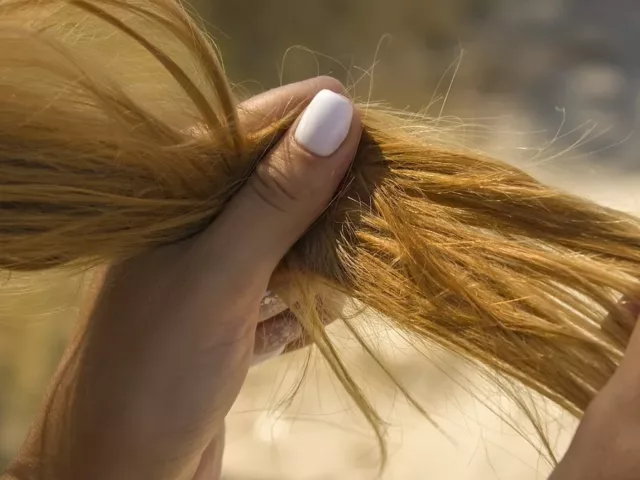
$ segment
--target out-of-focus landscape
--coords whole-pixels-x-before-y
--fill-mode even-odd
[[[284,83],[323,73],[342,79],[356,97],[431,115],[447,133],[499,157],[518,164],[548,182],[620,209],[640,213],[637,185],[640,165],[637,155],[640,137],[636,132],[640,79],[640,56],[635,52],[640,38],[640,5],[634,0],[243,0],[192,0],[221,49],[228,75],[244,96]],[[345,359],[389,424],[389,463],[383,479],[543,479],[551,471],[538,451],[533,431],[511,403],[477,373],[456,358],[436,350],[427,358],[413,350],[398,336],[369,319],[371,336],[379,345],[391,370],[421,400],[441,429],[437,429],[405,403],[373,363],[337,325],[331,327],[332,336],[345,353]],[[224,479],[235,480],[298,480],[373,479],[377,473],[378,461],[375,438],[320,361],[313,361],[303,388],[290,405],[281,403],[298,376],[300,354],[291,354],[253,369],[228,420]],[[0,467],[6,464],[21,443],[77,315],[83,279],[51,273],[34,276],[3,276],[0,286]],[[543,402],[538,406],[553,443],[561,454],[571,436],[575,423]],[[513,420],[529,435],[521,436],[506,424],[505,417]]]

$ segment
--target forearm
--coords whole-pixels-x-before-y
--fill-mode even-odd
[[[26,475],[18,474],[9,470],[8,471],[2,474],[0,474],[0,480],[31,480],[37,478],[32,476]]]
[[[214,404],[217,383],[204,390],[200,387],[212,378],[210,365],[191,360],[194,342],[189,336],[185,342],[171,332],[166,334],[158,321],[159,313],[153,310],[154,298],[138,285],[150,283],[143,278],[145,268],[137,266],[138,262],[130,262],[127,267],[112,270],[102,288],[98,282],[92,289],[92,296],[85,304],[83,319],[57,371],[41,410],[13,467],[5,475],[7,479],[26,480],[111,480],[115,478],[119,480],[192,480],[201,463],[201,456],[207,456],[207,479],[217,478],[224,440],[223,422],[226,411],[208,415],[200,415],[201,404],[209,407],[209,402],[202,402],[200,398],[208,399]],[[157,351],[175,354],[175,359],[164,364],[164,355],[154,355]],[[194,373],[193,388],[184,387],[185,378]],[[168,320],[181,324],[181,317],[179,312]],[[185,414],[177,415],[177,405],[185,410]],[[173,305],[181,305],[177,298]]]
[[[34,473],[28,470],[21,468],[17,465],[11,465],[4,473],[0,474],[0,480],[37,480],[38,478]]]
[[[182,472],[177,476],[166,475],[155,470],[146,468],[141,469],[141,463],[135,461],[130,464],[128,459],[122,458],[113,463],[99,462],[93,462],[89,464],[82,461],[67,463],[65,468],[60,468],[60,463],[53,452],[46,455],[28,452],[28,448],[16,458],[4,473],[0,473],[0,480],[84,480],[88,478],[110,480],[117,479],[121,480],[136,479],[199,480],[219,480],[221,477],[224,448],[224,427],[219,434],[215,436],[200,457],[194,459],[191,465],[183,465]]]

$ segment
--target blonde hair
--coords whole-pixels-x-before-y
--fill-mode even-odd
[[[322,326],[322,315],[341,316],[333,298],[349,297],[383,315],[391,325],[420,342],[425,339],[530,387],[579,418],[618,365],[635,319],[617,303],[621,295],[640,297],[640,225],[636,218],[549,188],[511,165],[465,150],[440,147],[421,120],[360,103],[365,133],[353,165],[330,207],[284,258],[273,278],[278,294],[293,300],[297,318],[383,441],[382,422],[349,372]],[[4,0],[0,5],[0,160],[0,266],[12,270],[38,270],[62,266],[83,266],[122,260],[158,246],[188,238],[209,224],[246,180],[264,154],[288,128],[301,109],[294,104],[284,118],[256,132],[244,132],[238,120],[237,105],[213,44],[179,3],[169,0]],[[600,328],[607,314],[614,329]],[[371,347],[358,335],[363,348],[373,354]],[[343,318],[357,336],[352,320]]]

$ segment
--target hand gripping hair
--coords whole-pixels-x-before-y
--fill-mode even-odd
[[[348,298],[378,314],[415,343],[438,346],[533,389],[579,418],[618,365],[635,320],[619,303],[620,297],[640,297],[640,225],[638,219],[547,187],[513,166],[469,151],[441,146],[425,119],[358,103],[365,132],[354,163],[330,206],[284,258],[275,273],[272,288],[291,303],[297,319],[382,439],[382,423],[321,326],[323,315],[340,317],[337,299]],[[301,109],[291,104],[289,114],[257,131],[244,132],[238,120],[237,104],[214,46],[181,5],[171,0],[4,0],[0,5],[0,244],[0,267],[26,271],[114,262],[193,235],[210,223],[253,171],[262,156],[290,126]],[[342,318],[368,352],[375,353],[356,329],[357,320]]]

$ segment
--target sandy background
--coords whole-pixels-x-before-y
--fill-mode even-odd
[[[640,68],[636,52],[640,33],[640,6],[633,0],[494,0],[193,0],[221,47],[230,77],[246,95],[286,82],[318,74],[331,74],[343,80],[357,97],[382,100],[398,108],[426,110],[460,138],[531,171],[545,180],[620,209],[640,213],[638,145],[636,130]],[[392,370],[423,403],[445,433],[441,433],[409,408],[374,366],[337,325],[331,330],[351,366],[389,423],[390,461],[384,479],[543,479],[550,470],[534,446],[504,422],[509,417],[531,434],[514,407],[474,371],[452,356],[435,350],[427,359],[370,318],[370,330]],[[282,404],[299,373],[300,358],[296,353],[254,368],[229,419],[225,475],[229,480],[298,480],[369,479],[375,477],[378,458],[373,436],[319,359],[313,362],[302,390],[291,404]],[[0,467],[19,446],[76,316],[82,278],[62,278],[55,273],[25,278],[3,276],[0,286]],[[542,402],[539,407],[559,452],[565,448],[573,428],[572,421]]]

